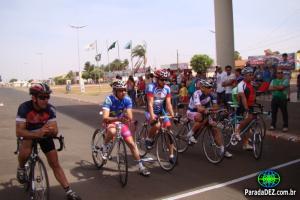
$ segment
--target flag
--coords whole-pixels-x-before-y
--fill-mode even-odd
[[[124,48],[127,49],[131,49],[132,43],[131,39],[125,46]]]
[[[101,60],[101,54],[99,54],[95,56],[95,59],[97,62]]]
[[[96,47],[96,41],[95,41],[92,43],[87,45],[85,48],[87,51],[92,50],[94,50]]]
[[[109,45],[108,51],[114,48],[115,48],[116,42],[118,41],[113,42],[110,46]]]

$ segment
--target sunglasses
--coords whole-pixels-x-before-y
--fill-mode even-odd
[[[50,95],[40,95],[36,97],[41,100],[46,100],[50,99]]]

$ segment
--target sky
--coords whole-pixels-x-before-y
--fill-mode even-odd
[[[133,46],[146,43],[147,49],[148,64],[155,67],[165,64],[176,63],[176,51],[178,50],[179,62],[189,62],[192,56],[196,54],[206,54],[215,59],[215,39],[214,0],[208,0],[77,0],[10,0],[0,2],[0,74],[3,80],[9,81],[12,77],[20,80],[29,79],[43,79],[65,74],[71,70],[76,71],[83,68],[84,62],[89,61],[94,64],[95,50],[86,51],[86,46],[97,40],[98,52],[103,54],[100,64],[108,64],[107,46],[117,40],[119,44],[120,59],[130,59],[130,51],[124,49],[125,44],[132,40]],[[235,50],[239,51],[243,58],[253,55],[262,55],[264,50],[269,48],[274,51],[285,52],[294,52],[300,49],[300,4],[298,0],[232,0],[233,6],[234,30]],[[79,47],[79,55],[80,67],[78,63],[77,31],[69,25],[86,26],[78,31]],[[118,48],[109,51],[109,61],[118,58]]]

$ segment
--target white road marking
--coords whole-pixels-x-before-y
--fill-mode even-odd
[[[249,179],[258,175],[261,171],[259,171],[246,176],[245,176],[235,179],[219,184],[196,190],[182,194],[181,194],[166,198],[163,199],[165,200],[175,200],[187,197],[205,192],[223,187],[229,185]],[[274,170],[277,169],[282,168],[300,162],[300,159],[297,159],[292,161],[269,168]]]

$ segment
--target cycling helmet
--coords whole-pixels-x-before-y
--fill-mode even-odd
[[[167,70],[163,69],[161,70],[157,70],[154,72],[154,76],[158,78],[165,79],[169,78],[169,72]]]
[[[126,83],[122,80],[118,80],[120,79],[116,80],[111,84],[111,87],[114,89],[126,89],[127,87],[126,88]]]
[[[249,73],[253,73],[253,68],[251,67],[244,67],[242,70],[242,75],[248,74]]]
[[[33,83],[30,88],[29,90],[29,94],[32,95],[37,96],[35,95],[44,94],[51,94],[52,91],[49,86],[45,83]]]
[[[206,88],[211,88],[214,86],[212,84],[207,81],[203,79],[202,79],[199,81],[201,85],[202,86]]]

